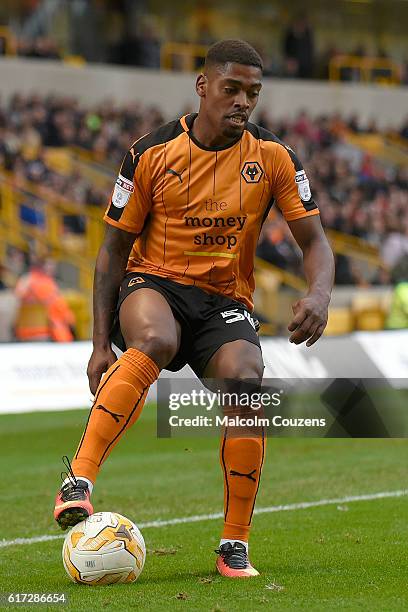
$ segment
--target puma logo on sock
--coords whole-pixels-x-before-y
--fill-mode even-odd
[[[120,416],[121,417],[124,417],[124,415],[122,414],[112,412],[104,407],[103,405],[98,405],[96,408],[96,410],[101,410],[107,413],[112,416],[112,417],[118,424]]]
[[[233,470],[230,470],[230,475],[233,476],[240,476],[245,477],[255,482],[256,482],[256,478],[252,475],[256,472],[256,469],[255,469],[248,473],[241,473],[237,471]]]

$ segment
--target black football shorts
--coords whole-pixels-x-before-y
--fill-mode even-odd
[[[165,297],[175,317],[180,323],[182,332],[180,347],[178,353],[166,369],[172,371],[178,371],[188,363],[197,376],[202,377],[207,363],[217,350],[224,344],[241,339],[246,340],[261,348],[257,332],[259,327],[259,323],[242,303],[225,296],[209,293],[193,285],[184,285],[165,278],[150,274],[137,272],[126,274],[121,286],[115,318],[111,334],[111,341],[122,351],[126,350],[125,342],[121,333],[119,321],[119,312],[121,305],[128,295],[137,290],[144,288],[156,290]]]

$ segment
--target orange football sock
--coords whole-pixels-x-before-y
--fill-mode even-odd
[[[221,539],[248,541],[252,517],[264,459],[266,442],[264,430],[256,437],[228,437],[228,428],[225,428],[220,448],[220,459],[224,477],[224,526]]]
[[[101,466],[126,430],[137,420],[141,413],[149,387],[159,377],[159,369],[154,361],[140,350],[130,348],[108,370],[102,379],[96,393],[94,403],[89,415],[86,427],[72,463],[74,475],[85,477],[94,482]]]

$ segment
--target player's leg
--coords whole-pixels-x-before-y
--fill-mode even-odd
[[[252,517],[264,459],[266,441],[264,428],[256,425],[252,427],[224,427],[220,448],[220,458],[224,479],[224,525],[220,545],[220,554],[217,560],[217,569],[223,575],[229,577],[251,577],[259,574],[250,564],[248,558],[248,541]],[[251,393],[261,385],[264,366],[259,346],[245,340],[237,340],[225,344],[219,348],[210,360],[205,371],[205,377],[221,380],[229,379],[228,391]],[[229,414],[251,417],[255,416],[249,407],[231,406],[226,409]],[[262,416],[258,410],[256,416]]]
[[[180,325],[175,319],[166,299],[154,289],[140,289],[131,293],[121,305],[119,315],[121,332],[127,349],[115,364],[109,369],[99,385],[88,423],[72,464],[74,473],[85,476],[94,482],[101,465],[126,429],[136,421],[141,412],[150,385],[157,379],[160,370],[170,362],[178,351],[180,340]]]
[[[89,499],[91,489],[102,464],[125,432],[138,418],[142,410],[149,387],[158,377],[160,370],[171,362],[179,349],[181,333],[180,325],[175,319],[171,309],[163,295],[152,289],[144,288],[135,290],[127,296],[120,306],[119,316],[121,332],[125,342],[126,350],[123,354],[109,369],[103,377],[98,387],[88,421],[72,463],[72,469],[57,499],[54,515],[62,528],[75,524],[91,513],[92,509]]]

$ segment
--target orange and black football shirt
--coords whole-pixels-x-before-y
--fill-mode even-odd
[[[192,284],[212,293],[222,294],[239,301],[252,310],[254,257],[260,231],[271,207],[276,202],[287,221],[318,214],[304,169],[293,151],[270,132],[254,124],[248,123],[240,139],[229,146],[209,148],[198,142],[190,130],[197,114],[190,114],[163,126],[136,141],[125,156],[104,219],[109,224],[137,235],[128,263],[127,272],[147,272],[185,284]]]

